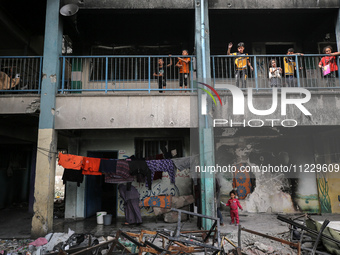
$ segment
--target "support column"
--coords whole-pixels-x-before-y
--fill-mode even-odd
[[[85,195],[85,176],[84,179],[83,184],[82,182],[78,188],[77,183],[73,182],[67,182],[65,186],[65,194],[67,194],[67,196],[65,202],[65,219],[72,219],[77,220],[75,219],[85,218],[85,201],[84,203]],[[79,155],[79,142],[78,138],[72,138],[74,137],[68,139],[68,153],[76,155]]]
[[[54,128],[54,117],[56,97],[59,81],[60,63],[59,58],[62,48],[62,26],[59,19],[60,18],[59,11],[60,5],[59,0],[47,0],[45,33],[44,44],[43,67],[43,75],[41,97],[38,139],[36,171],[34,198],[32,225],[31,234],[32,238],[42,237],[53,230],[53,218],[54,196],[55,174],[57,147],[57,132]]]
[[[340,8],[338,11],[335,27],[335,31],[337,46],[337,51],[340,51]],[[334,51],[336,51],[335,49]]]
[[[197,81],[210,85],[211,85],[210,54],[209,29],[208,0],[195,0],[195,16],[196,20],[195,37],[197,57]],[[200,166],[204,167],[207,166],[214,166],[214,134],[212,126],[212,119],[209,113],[212,109],[211,100],[207,100],[207,94],[200,89],[198,89],[198,104],[199,136],[200,158]],[[215,190],[215,181],[214,174],[207,172],[201,172],[201,184],[202,214],[216,217],[214,200]],[[210,229],[212,223],[210,220],[204,219],[202,223],[205,229]],[[202,85],[198,84],[198,87],[205,87]]]

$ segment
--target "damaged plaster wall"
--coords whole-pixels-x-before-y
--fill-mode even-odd
[[[306,174],[302,173],[287,174],[282,172],[274,173],[264,172],[261,167],[269,165],[274,166],[283,166],[311,164],[314,163],[313,146],[307,130],[300,129],[304,136],[289,135],[281,133],[280,130],[258,129],[256,131],[243,132],[241,127],[238,131],[234,129],[227,132],[224,128],[220,133],[221,137],[217,138],[216,147],[216,163],[220,165],[228,165],[235,166],[237,170],[242,166],[248,166],[258,170],[249,175],[241,177],[237,173],[220,173],[218,177],[223,185],[221,198],[224,203],[229,199],[229,192],[233,189],[237,190],[241,204],[247,212],[258,213],[282,213],[309,212],[319,212],[319,208],[318,193],[315,173],[310,173]]]
[[[292,199],[291,195],[286,193],[282,191],[282,187],[285,187],[289,186],[287,179],[282,175],[274,175],[270,173],[263,174],[258,172],[256,175],[256,183],[257,185],[252,193],[248,195],[244,202],[245,206],[244,207],[246,211],[256,213],[254,212],[279,213],[292,213],[296,212],[294,208]]]

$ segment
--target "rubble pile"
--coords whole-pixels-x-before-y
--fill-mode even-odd
[[[326,227],[330,220],[325,220],[323,224],[314,221],[308,215],[296,216],[290,218],[279,215],[278,218],[284,228],[279,229],[284,232],[278,233],[277,229],[264,227],[259,232],[239,225],[237,229],[225,229],[233,232],[222,233],[218,227],[218,218],[207,216],[174,208],[170,210],[177,212],[177,224],[175,229],[160,228],[155,230],[139,229],[131,229],[127,231],[119,229],[111,236],[94,237],[90,234],[76,233],[70,229],[65,233],[51,233],[35,240],[27,239],[0,240],[0,255],[50,255],[77,254],[81,253],[103,255],[136,253],[163,254],[223,254],[263,255],[267,254],[280,255],[309,254],[314,249],[323,254],[329,254],[340,255],[339,249],[340,245],[340,233]],[[186,214],[202,218],[209,218],[213,223],[210,229],[206,230],[198,229],[184,230],[183,227],[181,214]],[[249,226],[254,228],[254,224]],[[304,222],[301,217],[305,218]]]
[[[285,244],[261,237],[254,235],[248,234],[246,234],[242,236],[242,252],[243,252],[248,255],[256,255],[273,254],[278,255],[297,254],[297,250],[292,248]],[[280,236],[272,234],[268,234],[268,235],[276,237],[285,239],[289,239],[288,233],[285,237],[281,235]]]
[[[69,230],[68,233],[50,233],[44,237],[40,237],[36,240],[30,239],[24,239],[0,240],[0,254],[5,255],[37,255],[57,253],[61,250],[66,251],[76,248],[80,249],[88,247],[90,243],[93,246],[113,239],[113,237],[102,237],[96,238],[91,235],[79,234],[75,234],[73,230]]]
[[[27,254],[28,255],[32,252],[30,252],[29,244],[34,240],[28,239],[24,239],[20,240],[16,239],[13,239],[9,240],[0,240],[0,254],[7,255]]]

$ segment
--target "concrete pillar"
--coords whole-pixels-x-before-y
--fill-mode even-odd
[[[335,27],[336,27],[335,30],[336,37],[337,47],[337,51],[340,51],[340,8],[338,11]],[[335,49],[334,51],[336,51]]]
[[[84,201],[85,197],[85,180],[85,176],[84,179],[83,184],[82,182],[78,188],[77,183],[73,182],[67,182],[65,186],[65,192],[66,196],[65,203],[65,219],[74,219],[85,218],[85,205]],[[68,147],[68,153],[76,155],[79,155],[79,142],[77,138],[69,138]]]
[[[32,238],[44,236],[53,230],[53,218],[54,196],[55,173],[57,146],[57,133],[54,127],[54,117],[56,97],[59,81],[60,63],[59,58],[62,48],[62,26],[60,22],[59,7],[59,0],[47,0],[45,34],[44,42],[43,75],[41,97],[38,139],[36,171],[34,199],[32,225],[31,234]]]
[[[195,0],[195,17],[196,21],[195,32],[195,37],[197,57],[197,81],[210,85],[211,85],[210,64],[209,22],[208,7],[208,0]],[[211,100],[208,100],[205,92],[198,88],[198,104],[199,114],[198,118],[199,122],[199,136],[200,158],[200,166],[214,166],[214,138],[211,115],[209,113],[212,109]],[[215,183],[214,174],[207,172],[201,172],[201,182],[202,214],[210,216],[216,216],[214,199]],[[203,220],[202,224],[205,229],[209,229],[213,223],[209,220]],[[198,87],[202,86],[198,82]]]

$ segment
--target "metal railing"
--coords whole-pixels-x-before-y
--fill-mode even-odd
[[[211,56],[212,82],[216,88],[223,88],[223,84],[236,85],[238,81],[240,88],[250,87],[259,90],[269,89],[273,87],[301,87],[309,89],[340,89],[339,70],[335,70],[335,65],[339,67],[339,58],[327,55],[307,54],[304,55],[250,55],[243,58],[249,58],[249,62],[253,69],[252,71],[248,64],[244,70],[245,76],[237,67],[237,60],[243,57],[239,56]],[[331,69],[329,73],[323,71],[325,67],[322,65],[320,69],[319,65],[322,57],[326,57],[326,62],[331,62]],[[276,66],[274,69],[270,63],[276,62]],[[246,81],[242,84],[242,80]]]
[[[162,92],[166,90],[171,91],[186,90],[193,89],[194,73],[193,71],[192,56],[186,56],[190,61],[188,67],[190,71],[183,80],[182,89],[179,85],[180,76],[179,72],[178,57],[184,57],[182,56],[91,56],[79,57],[67,56],[61,57],[62,67],[62,74],[61,85],[59,91],[61,93],[75,93],[100,91],[107,93],[117,91],[144,91],[150,93],[151,91]],[[162,76],[159,76],[160,71],[159,60],[163,62]]]
[[[190,59],[188,74],[180,74],[180,68],[177,64],[180,55],[172,56],[162,56],[64,56],[60,57],[61,72],[58,92],[63,94],[74,93],[107,93],[123,91],[128,92],[136,92],[156,93],[166,91],[196,91],[196,79],[195,56],[185,56]],[[303,55],[250,55],[246,56],[222,55],[211,55],[211,84],[217,89],[223,89],[224,85],[236,85],[243,89],[248,88],[253,88],[257,90],[269,90],[273,87],[288,87],[292,86],[318,90],[332,90],[340,88],[339,70],[335,70],[339,64],[339,57],[330,58],[326,55],[307,54]],[[0,57],[0,94],[31,93],[40,93],[42,74],[42,57]],[[323,71],[324,67],[319,67],[320,62],[323,57],[332,64],[330,70]],[[276,69],[271,69],[271,64],[274,60],[276,64]],[[163,62],[163,71],[159,68],[159,61]],[[157,75],[164,71],[162,76]],[[182,79],[182,87],[179,86]],[[186,86],[183,81],[187,81]]]
[[[0,57],[0,92],[3,93],[15,94],[22,93],[40,93],[41,88],[42,70],[42,56],[34,57],[23,57],[19,56],[17,57]]]

